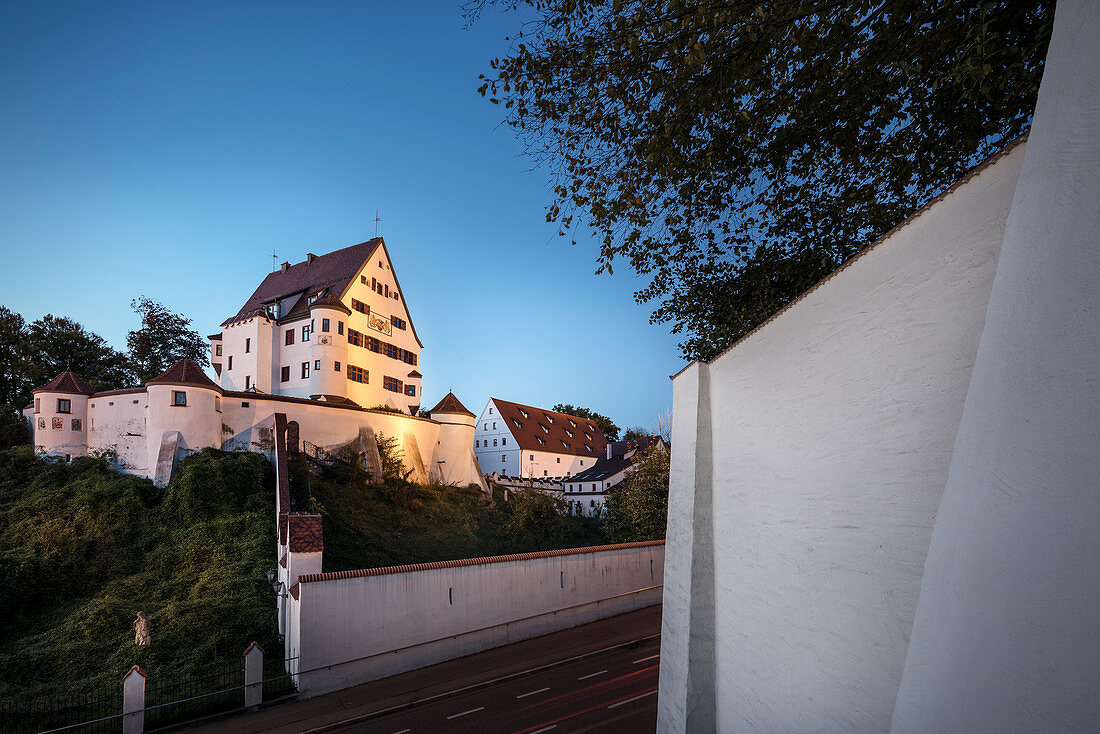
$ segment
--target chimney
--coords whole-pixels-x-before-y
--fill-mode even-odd
[[[288,269],[290,267],[290,263],[285,261],[284,261],[281,266],[280,271],[281,273],[285,273]]]
[[[311,263],[315,260],[317,256],[313,253],[307,253],[307,261],[306,259],[307,264]]]
[[[612,459],[612,442],[608,441],[606,447],[606,456],[608,460]]]

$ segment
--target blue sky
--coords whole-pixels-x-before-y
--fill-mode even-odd
[[[643,284],[624,267],[611,276],[594,276],[598,244],[582,236],[574,248],[544,221],[550,191],[546,174],[531,167],[498,110],[475,92],[492,56],[501,55],[520,18],[492,10],[466,30],[458,1],[432,3],[3,3],[0,14],[0,303],[33,319],[48,313],[73,317],[123,350],[126,332],[137,325],[128,302],[143,293],[190,317],[201,334],[215,333],[272,267],[272,251],[291,263],[373,237],[376,211],[421,340],[424,400],[432,404],[450,387],[476,413],[491,396],[547,407],[559,401],[585,405],[611,416],[620,426],[649,425],[672,404],[669,376],[683,365],[667,327],[648,324],[649,307],[633,303],[632,293]]]

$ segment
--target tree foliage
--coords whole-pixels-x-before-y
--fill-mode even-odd
[[[527,155],[548,172],[555,189],[546,214],[564,236],[586,222],[601,238],[597,273],[623,261],[649,282],[634,295],[639,302],[653,302],[652,322],[666,322],[687,337],[680,347],[688,358],[709,358],[743,335],[1029,126],[1052,23],[1053,0],[867,0],[833,1],[591,0],[505,0],[496,4],[531,15],[505,57],[494,59],[479,91],[504,107],[505,119],[525,144]],[[487,1],[477,0],[465,6],[473,19]]]
[[[557,404],[552,407],[553,411],[588,419],[594,422],[600,429],[608,441],[617,441],[619,436],[620,428],[608,417],[584,407],[576,406],[569,404]]]
[[[553,547],[565,535],[567,520],[565,519],[566,505],[561,499],[536,489],[525,489],[513,491],[509,505],[510,513],[504,525],[505,534],[515,540],[530,543],[537,552]]]
[[[131,302],[131,306],[141,318],[141,327],[128,333],[127,342],[130,359],[141,383],[159,375],[175,362],[183,358],[191,359],[201,366],[209,366],[209,343],[196,331],[190,327],[191,319],[170,311],[163,305],[143,295]]]
[[[653,448],[633,465],[633,469],[621,483],[610,492],[603,513],[605,530],[611,542],[624,542],[663,539],[666,532],[670,469],[670,454],[662,448]]]
[[[30,391],[48,381],[66,369],[70,369],[82,377],[93,390],[99,391],[126,387],[134,383],[135,377],[126,355],[110,347],[104,338],[90,331],[73,319],[48,315],[30,323],[28,328],[26,361],[27,367],[27,399],[29,403]]]

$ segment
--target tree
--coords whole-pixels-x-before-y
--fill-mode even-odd
[[[657,447],[650,450],[634,464],[631,472],[608,496],[604,510],[605,529],[611,542],[627,542],[665,538],[669,489],[670,455],[664,448]]]
[[[576,406],[569,404],[557,404],[553,406],[552,410],[574,416],[588,419],[594,422],[600,429],[608,441],[617,441],[619,436],[620,428],[608,417],[593,411],[587,408]]]
[[[687,358],[710,358],[763,321],[987,157],[1028,128],[1052,25],[1053,0],[850,0],[774,0],[560,1],[500,0],[505,9],[526,6],[531,16],[505,57],[494,59],[479,91],[504,107],[505,120],[525,144],[527,155],[547,171],[555,190],[546,216],[564,236],[585,223],[601,238],[597,272],[608,271],[621,259],[649,282],[634,295],[639,303],[656,303],[650,319],[687,336],[680,348]],[[487,0],[467,3],[468,18],[475,19]]]
[[[543,550],[548,548],[565,535],[565,501],[535,489],[514,490],[508,506],[510,513],[504,524],[504,533],[515,540],[532,542],[536,550]]]
[[[97,391],[115,389],[132,385],[135,378],[127,357],[109,346],[102,337],[86,329],[82,325],[71,319],[49,314],[29,324],[27,340],[27,373],[32,389],[45,383],[66,369],[70,369],[82,377],[92,389]]]
[[[649,438],[655,434],[650,430],[640,425],[627,428],[621,440],[629,442],[635,442],[641,439]]]
[[[191,320],[180,314],[172,313],[163,305],[144,296],[131,301],[131,306],[141,318],[141,328],[128,332],[127,343],[130,357],[139,380],[143,383],[159,375],[179,359],[188,358],[203,366],[209,366],[209,344],[198,332],[190,328]]]
[[[0,305],[0,411],[6,406],[15,409],[21,409],[30,402],[33,386],[27,373],[28,331],[25,321],[21,315]]]

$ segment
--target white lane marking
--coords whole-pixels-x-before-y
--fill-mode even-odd
[[[550,690],[549,686],[540,689],[526,693],[522,694],[516,696],[516,699],[519,699],[540,693],[545,692]]]
[[[407,728],[393,733],[396,734],[407,734],[412,730],[408,728]]]
[[[534,731],[529,734],[540,734],[551,730],[557,728],[557,724],[552,724],[552,725]]]
[[[578,680],[583,680],[604,674],[608,672],[607,670],[602,670],[597,672],[579,677]]]
[[[651,660],[659,658],[660,654],[659,653],[654,655],[637,660],[633,661],[633,664],[637,664]]]
[[[634,697],[629,699],[612,704],[607,706],[608,709],[612,709],[625,704],[633,702],[654,694],[658,692],[656,689],[651,691]]]
[[[448,716],[447,719],[449,720],[484,710],[484,706],[466,711],[452,715]]]

